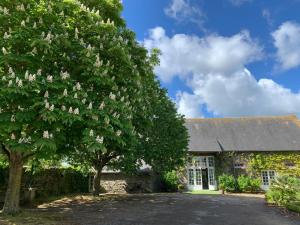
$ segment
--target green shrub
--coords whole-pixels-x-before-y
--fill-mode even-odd
[[[185,188],[186,187],[182,184],[179,184],[177,187],[177,188],[179,192],[183,192]]]
[[[288,176],[284,175],[286,176],[280,176],[275,178],[275,179],[272,183],[270,188],[266,194],[266,198],[268,202],[273,203],[280,206],[285,206],[289,203],[295,202],[297,199],[297,195],[300,190],[300,179],[294,177]]]
[[[168,192],[174,192],[178,191],[178,185],[180,184],[178,175],[176,171],[169,171],[171,172],[166,172],[162,177],[163,182],[164,190]]]
[[[220,176],[219,177],[219,188],[222,190],[229,192],[233,192],[237,190],[237,187],[235,179],[232,175],[228,175],[224,174]]]
[[[288,210],[298,213],[300,213],[300,202],[291,202],[293,203],[288,203],[286,207]]]
[[[252,178],[248,176],[242,175],[238,177],[237,182],[239,191],[244,192],[258,192],[260,189],[261,182],[260,179],[256,178]]]

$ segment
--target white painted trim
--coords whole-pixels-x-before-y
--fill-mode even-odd
[[[189,191],[202,190],[203,190],[203,186],[202,169],[207,169],[208,185],[208,190],[215,190],[217,189],[217,185],[215,177],[215,163],[214,156],[193,156],[192,159],[192,164],[194,165],[190,166],[188,163],[186,170],[187,176],[187,188]],[[196,185],[196,174],[195,170],[200,168],[201,172],[201,185]],[[189,170],[192,169],[194,174],[194,176],[193,174],[194,185],[190,185],[189,182]],[[214,185],[211,185],[210,182],[209,178],[210,174],[210,169],[214,169],[213,170]],[[212,157],[213,159],[213,166],[209,166],[209,158]],[[197,163],[199,164],[195,166],[194,161],[195,163],[195,159],[199,160],[200,163]],[[205,166],[204,164],[200,162],[204,162],[205,161]],[[204,157],[205,159],[204,161],[203,159]]]

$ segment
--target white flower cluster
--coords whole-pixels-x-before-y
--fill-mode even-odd
[[[11,35],[6,32],[5,31],[3,38],[5,39],[9,39]]]
[[[73,111],[73,107],[69,107],[68,113],[72,114],[79,115],[79,108],[75,108]],[[62,111],[66,111],[66,106],[62,105],[61,109]]]
[[[29,80],[27,81],[32,82],[36,80],[36,75],[34,74],[29,74],[29,73],[27,70],[25,73],[25,80]]]
[[[54,107],[55,108],[53,104],[50,106],[49,102],[45,101],[45,108],[51,111],[54,111]]]
[[[5,47],[2,47],[2,52],[5,56],[6,54],[7,56],[8,52]]]
[[[99,10],[96,11],[94,7],[92,10],[91,10],[83,4],[81,4],[80,7],[81,10],[87,12],[92,13],[98,16],[100,15],[100,14]]]
[[[17,5],[16,10],[19,11],[25,11],[25,8],[23,2],[21,5]]]
[[[114,26],[114,21],[111,21],[110,18],[108,18],[106,24],[105,21],[102,20],[101,23],[104,24],[110,25]]]
[[[15,78],[15,73],[11,67],[9,67],[9,71],[8,72],[10,76],[8,77],[12,78]]]
[[[115,100],[116,99],[116,95],[111,92],[110,91],[109,97],[111,100]]]
[[[64,89],[63,96],[68,96],[68,94],[67,89]]]
[[[120,115],[121,114],[119,114],[115,112],[113,115],[113,117],[117,118],[118,119]]]
[[[96,143],[97,141],[98,143],[103,144],[104,139],[103,136],[99,137],[101,136],[97,135],[96,139]],[[92,137],[94,136],[94,131],[91,129],[89,133],[89,136]]]
[[[55,36],[51,34],[51,32],[48,32],[46,36],[44,39],[46,41],[51,44],[52,43],[52,39]],[[41,35],[44,36],[44,35]],[[43,33],[44,34],[44,33]]]
[[[76,87],[77,90],[81,90],[81,86],[79,82],[77,82],[75,87]]]
[[[49,83],[52,83],[53,81],[53,76],[49,75],[48,74],[47,78],[46,78]]]
[[[43,138],[46,139],[52,139],[53,138],[53,134],[48,132],[48,130],[45,130],[43,133]]]
[[[64,80],[65,80],[70,77],[70,75],[66,70],[65,72],[61,71],[60,74],[60,75],[63,81]]]
[[[79,115],[79,109],[77,107],[74,111],[75,116],[76,115]]]
[[[75,39],[78,39],[78,35],[79,33],[78,28],[75,28]]]
[[[90,137],[94,136],[94,131],[92,130],[90,130],[89,135]]]
[[[96,142],[101,143],[99,144],[103,144],[104,139],[102,135],[101,137],[99,136],[96,137]]]
[[[30,145],[31,141],[31,137],[29,136],[28,138],[24,137],[20,138],[18,141],[19,144],[24,143],[29,143]]]
[[[99,107],[100,110],[103,110],[105,106],[105,104],[106,103],[102,102]]]
[[[48,5],[48,12],[51,13],[52,13],[53,9],[52,9],[51,5]]]
[[[100,62],[100,58],[98,53],[96,56],[96,61],[94,65],[94,66],[98,68],[102,66],[103,65],[103,61],[101,60]]]
[[[120,136],[122,133],[121,129],[120,131],[119,129],[116,133],[117,136]]]
[[[0,12],[1,12],[5,15],[9,15],[9,9],[5,8],[7,7],[1,7],[0,5]]]

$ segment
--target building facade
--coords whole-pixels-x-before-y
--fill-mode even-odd
[[[229,118],[207,119],[186,119],[186,126],[190,135],[189,148],[189,158],[183,180],[187,189],[191,191],[196,190],[216,190],[218,187],[217,181],[220,174],[231,174],[237,177],[242,174],[246,174],[253,177],[260,177],[262,184],[261,188],[266,190],[277,174],[287,174],[300,176],[300,122],[295,115],[291,116],[263,117]]]
[[[181,181],[187,190],[191,191],[202,190],[218,190],[218,176],[225,174],[233,175],[237,177],[242,174],[261,179],[261,188],[266,191],[275,177],[280,174],[287,174],[300,177],[300,122],[296,116],[292,115],[290,116],[260,117],[228,118],[192,119],[187,119],[185,125],[187,127],[189,135],[189,142],[188,151],[189,155],[186,166],[181,174]],[[117,171],[104,170],[101,183],[104,191],[114,193],[137,192],[150,192],[159,191],[161,184],[158,178],[151,173],[151,167],[144,165],[139,174],[135,176],[127,176]],[[90,187],[92,187],[92,178],[91,183]]]

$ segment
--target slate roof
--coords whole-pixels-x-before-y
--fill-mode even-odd
[[[289,116],[259,117],[225,118],[197,119],[187,119],[185,124],[188,129],[190,138],[189,145],[189,152],[212,152],[233,151],[237,151],[241,152],[246,151],[300,151],[300,122],[294,114]]]

